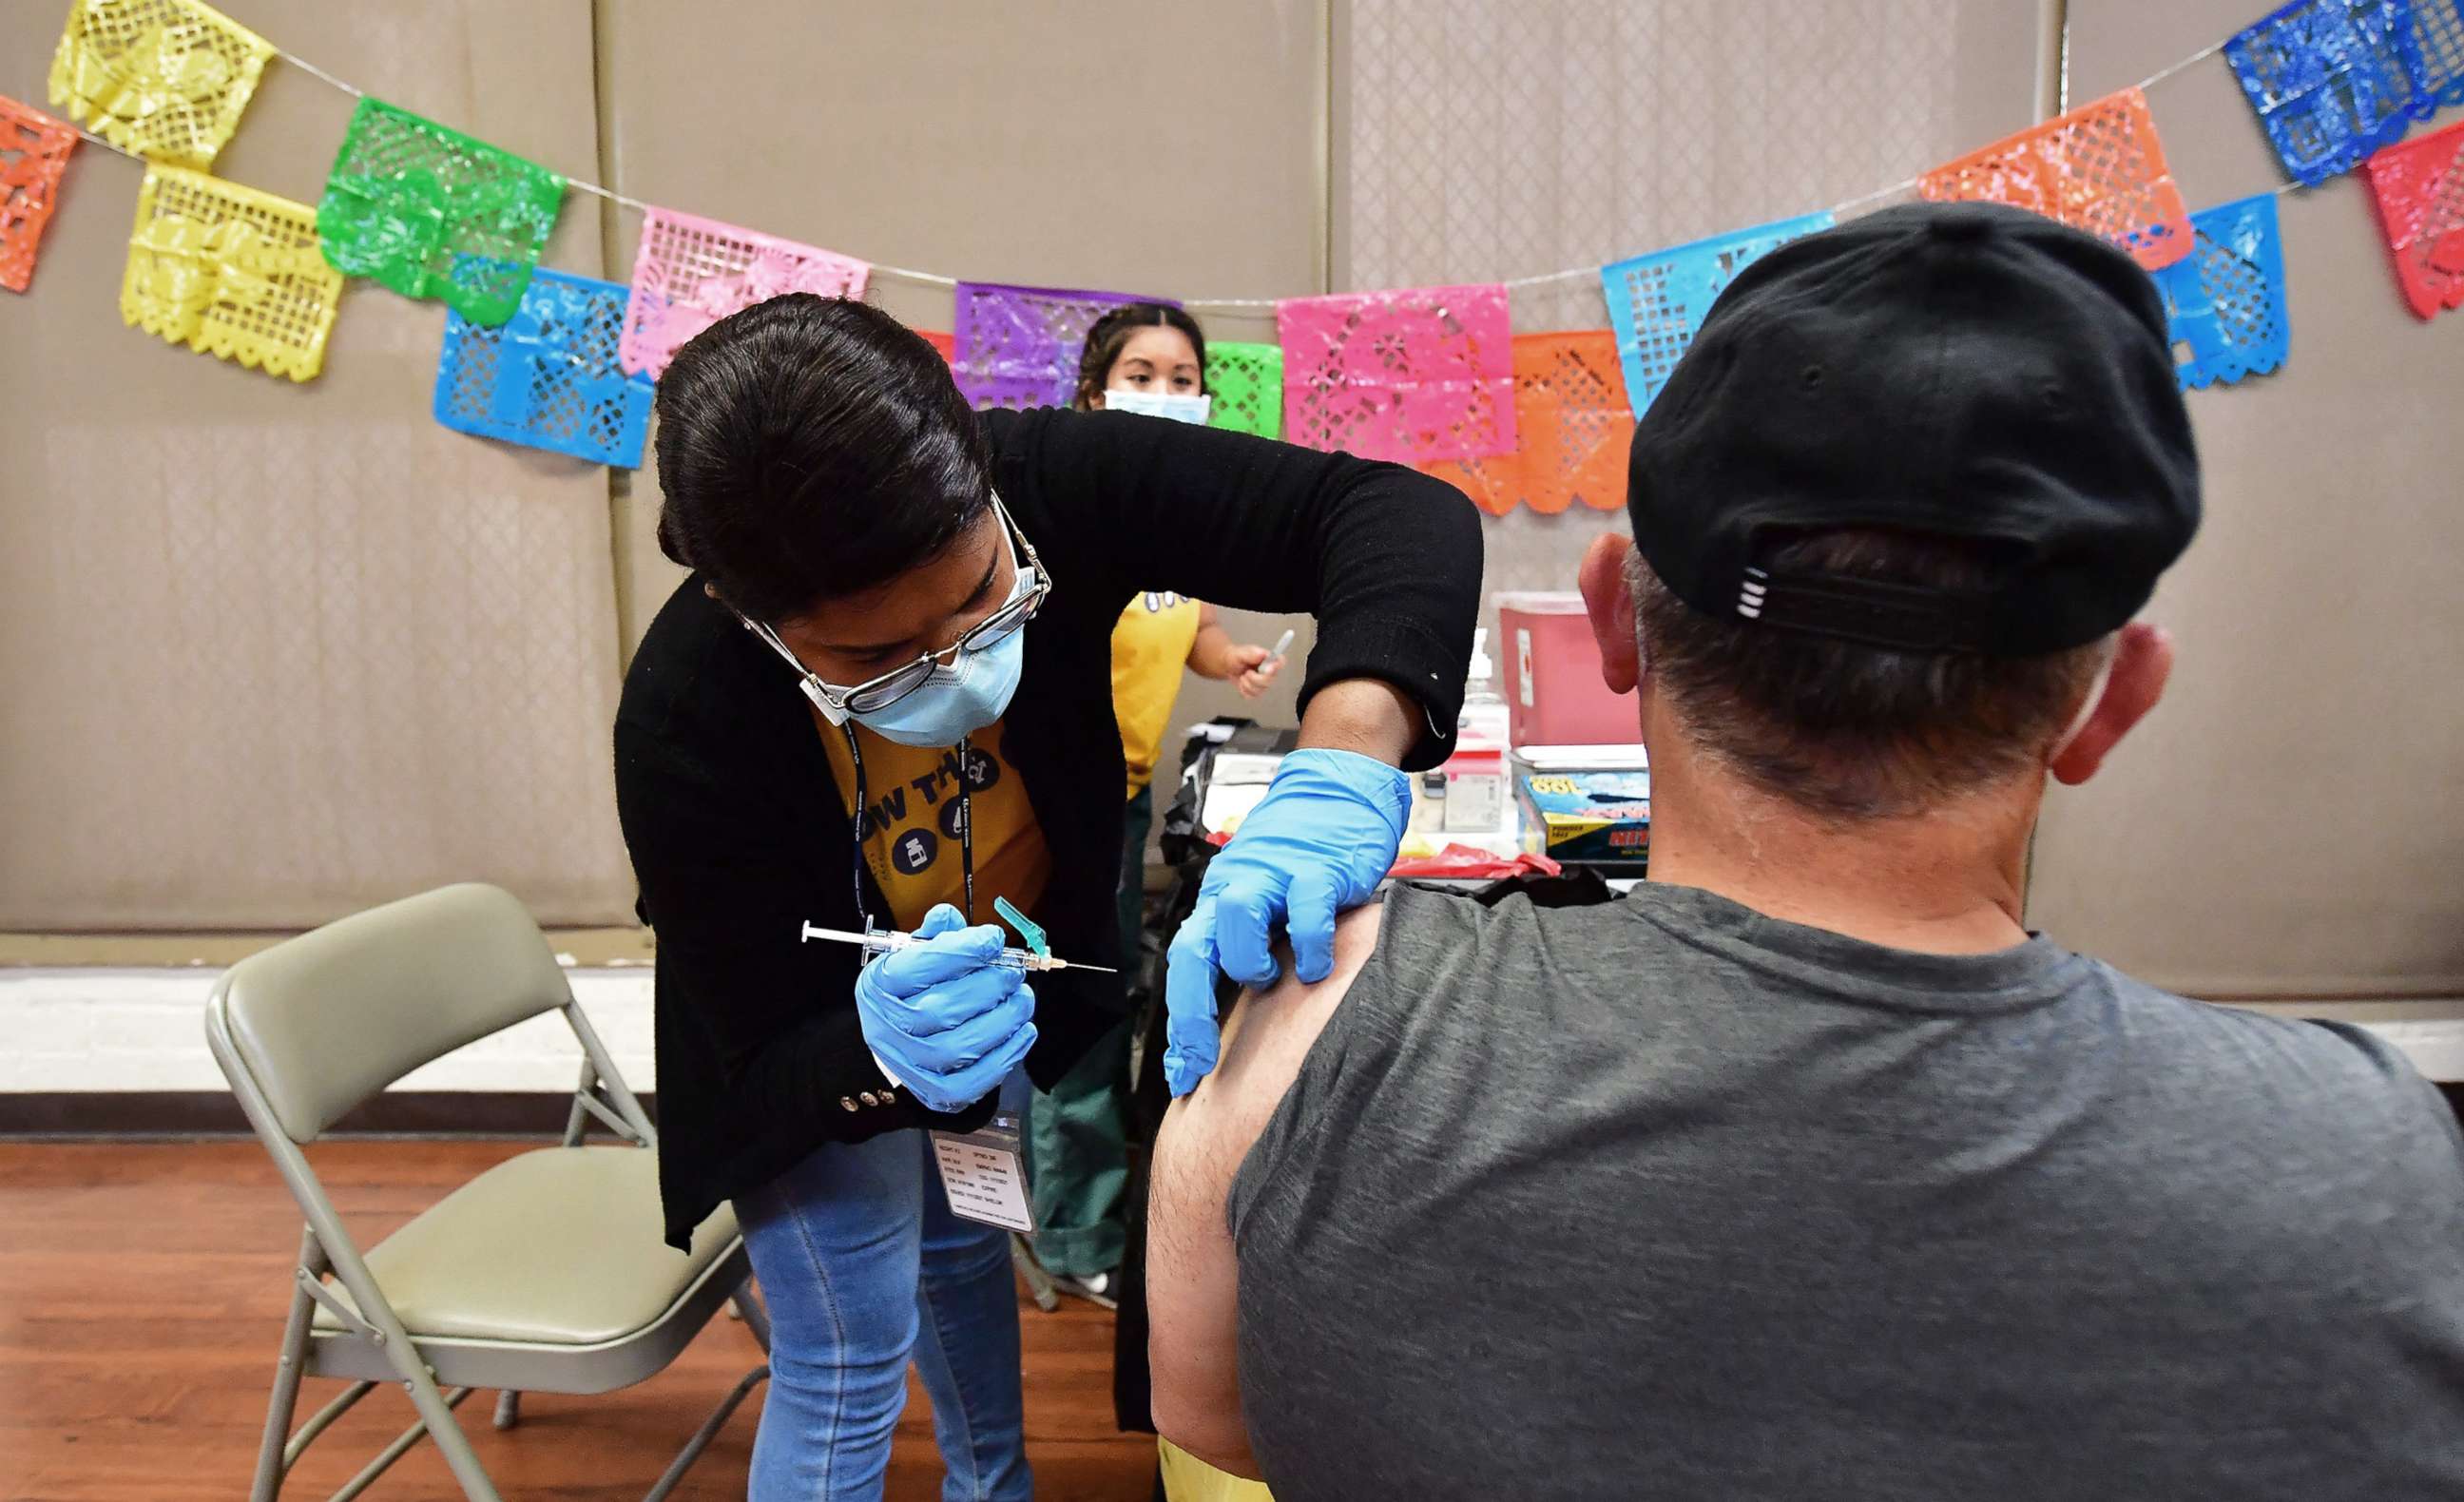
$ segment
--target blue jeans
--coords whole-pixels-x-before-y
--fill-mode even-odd
[[[911,1357],[930,1396],[945,1471],[944,1502],[1024,1502],[1033,1491],[1023,1441],[1020,1328],[1007,1233],[951,1214],[925,1131],[891,1132],[860,1144],[824,1146],[781,1178],[734,1203],[772,1323],[771,1378],[753,1454],[750,1497],[755,1502],[879,1502]]]

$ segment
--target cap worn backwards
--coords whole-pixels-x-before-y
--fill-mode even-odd
[[[1776,249],[1743,271],[1721,297],[1633,438],[1628,503],[1637,546],[1661,580],[1694,609],[1743,621],[1906,651],[2026,655],[2083,645],[2127,623],[2192,537],[2201,512],[2197,459],[2158,290],[2128,254],[2096,238],[2022,210],[1986,204],[1924,205],[1885,210]],[[1968,593],[1771,566],[1771,552],[1797,537],[1843,529],[1876,529],[1975,541],[2000,564],[1991,587]]]

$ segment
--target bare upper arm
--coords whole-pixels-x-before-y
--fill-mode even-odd
[[[1286,952],[1284,975],[1265,992],[1243,992],[1223,1022],[1219,1065],[1188,1096],[1172,1103],[1156,1146],[1156,1162],[1186,1169],[1209,1186],[1219,1226],[1223,1198],[1238,1168],[1292,1083],[1309,1050],[1375,946],[1383,911],[1374,904],[1341,916],[1335,926],[1332,969],[1326,980],[1314,983],[1298,981]]]
[[[1336,923],[1333,969],[1323,983],[1302,983],[1289,971],[1265,993],[1243,994],[1225,1020],[1217,1070],[1168,1111],[1155,1151],[1149,1205],[1147,1281],[1155,1418],[1163,1435],[1202,1459],[1238,1474],[1254,1474],[1240,1414],[1237,1358],[1238,1273],[1224,1208],[1232,1181],[1376,942],[1381,914],[1373,906],[1345,915]]]

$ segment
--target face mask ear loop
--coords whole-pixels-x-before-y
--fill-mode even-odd
[[[2091,678],[2088,688],[2070,723],[2057,740],[2045,758],[2048,764],[2059,759],[2084,730],[2100,706],[2108,687],[2119,654],[2118,638]]]

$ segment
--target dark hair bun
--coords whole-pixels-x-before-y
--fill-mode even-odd
[[[681,346],[657,387],[657,465],[664,499],[657,533],[662,554],[705,575],[727,602],[759,621],[792,620],[825,600],[869,588],[930,561],[971,525],[989,504],[989,453],[979,424],[934,346],[888,314],[862,302],[798,293],[778,297],[724,318]]]

